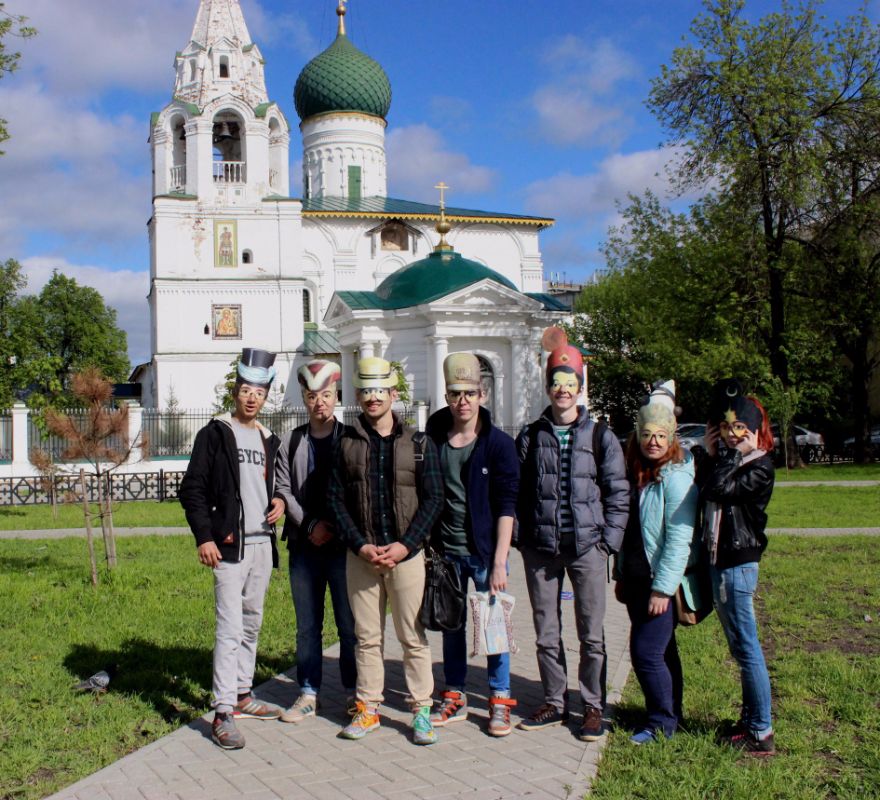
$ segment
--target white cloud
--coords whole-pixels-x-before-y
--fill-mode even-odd
[[[626,200],[628,194],[641,195],[648,189],[664,198],[670,192],[670,181],[666,171],[667,164],[675,158],[675,151],[669,147],[626,154],[614,154],[603,160],[594,172],[580,175],[562,173],[532,183],[526,189],[526,205],[530,212],[549,215],[560,219],[585,221],[600,219],[606,223],[616,215],[615,204]]]
[[[25,293],[37,295],[56,269],[68,277],[75,279],[79,285],[92,287],[100,292],[106,304],[117,311],[117,324],[127,333],[129,355],[133,365],[148,360],[150,356],[149,313],[146,297],[149,290],[149,272],[124,269],[114,271],[94,266],[73,264],[61,258],[39,256],[23,259],[21,263],[28,280]]]
[[[621,83],[636,78],[639,72],[635,61],[606,38],[588,43],[575,35],[568,35],[548,46],[542,56],[542,61],[550,70],[551,78],[532,93],[530,103],[535,114],[538,132],[544,138],[559,145],[589,145],[615,143],[621,139],[629,124],[629,118],[620,102],[618,89]]]
[[[437,191],[433,188],[441,179],[451,187],[453,198],[459,194],[478,193],[490,189],[495,179],[495,172],[490,168],[473,164],[466,155],[449,150],[441,134],[424,123],[394,129],[388,136],[386,142],[388,169],[389,194],[393,196],[408,197],[426,202],[437,202]]]

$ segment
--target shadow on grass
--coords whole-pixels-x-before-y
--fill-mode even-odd
[[[209,707],[212,678],[212,652],[209,648],[161,646],[140,638],[126,640],[118,649],[104,649],[93,645],[73,644],[62,663],[77,679],[85,679],[104,668],[114,673],[109,692],[138,696],[152,707],[168,723],[185,724],[204,714]],[[257,683],[290,667],[289,660],[260,657],[254,683]]]

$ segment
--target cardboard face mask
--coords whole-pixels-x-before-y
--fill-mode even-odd
[[[562,391],[566,391],[577,396],[579,392],[579,382],[577,376],[571,372],[562,370],[558,370],[551,375],[550,388],[551,393],[557,393]]]

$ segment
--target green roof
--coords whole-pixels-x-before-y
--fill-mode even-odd
[[[558,311],[570,313],[571,309],[566,305],[559,301],[555,296],[545,293],[525,293],[531,298],[536,300],[544,305],[545,310],[554,311]]]
[[[336,337],[332,332],[325,330],[306,330],[304,334],[304,350],[307,355],[316,355],[340,352],[338,341]]]
[[[465,258],[453,251],[432,252],[427,258],[412,263],[387,276],[375,291],[341,291],[336,294],[353,310],[381,309],[386,310],[417,306],[440,298],[460,289],[487,279],[518,292],[511,281],[488,267]]]
[[[438,205],[374,195],[360,198],[332,197],[310,198],[302,199],[303,215],[337,217],[369,217],[386,218],[390,217],[431,220],[439,219],[440,210]],[[548,227],[555,221],[551,218],[547,218],[451,207],[446,206],[444,211],[448,219],[459,222],[509,222]]]
[[[381,65],[354,46],[344,33],[339,33],[333,43],[304,67],[297,80],[294,90],[294,99],[297,112],[301,120],[318,114],[336,111],[359,112],[383,118],[387,116],[391,100],[391,89],[389,80]]]

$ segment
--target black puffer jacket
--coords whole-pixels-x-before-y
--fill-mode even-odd
[[[771,456],[765,454],[743,465],[740,451],[733,449],[722,449],[717,457],[705,459],[698,469],[698,482],[701,488],[701,500],[714,502],[720,506],[722,514],[718,548],[718,566],[726,566],[758,560],[767,543],[765,532],[767,520],[766,508],[771,498],[775,479],[775,471]]]
[[[575,526],[576,553],[579,557],[598,544],[609,554],[617,552],[621,546],[629,512],[629,488],[621,446],[611,430],[605,427],[601,437],[601,467],[598,471],[593,451],[593,424],[584,407],[579,407],[577,420],[573,428],[572,454],[570,484],[572,488],[571,505]],[[549,406],[539,419],[521,431],[516,441],[521,467],[520,491],[517,509],[519,529],[515,544],[554,554],[559,553],[560,469],[560,455],[559,442],[554,430],[551,410]]]
[[[244,510],[241,498],[238,452],[228,414],[210,421],[196,436],[188,468],[181,484],[179,496],[197,545],[212,541],[217,545],[224,561],[236,563],[244,556],[244,539],[242,532]],[[258,423],[266,455],[266,473],[267,497],[273,497],[275,459],[280,443],[279,438]],[[274,531],[271,536],[274,566],[279,565]]]

